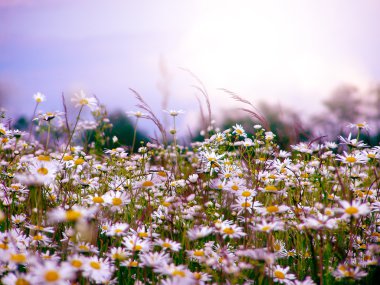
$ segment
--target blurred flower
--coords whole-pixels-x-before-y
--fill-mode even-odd
[[[127,111],[126,113],[128,117],[144,118],[147,118],[148,116],[148,114],[144,113],[143,113],[140,111]]]
[[[39,92],[38,92],[34,94],[33,97],[33,98],[37,103],[41,103],[45,101],[46,99],[45,95]]]
[[[75,94],[71,100],[75,105],[75,107],[80,107],[87,106],[93,111],[98,107],[98,103],[96,98],[94,97],[87,97],[85,93],[81,90],[80,92]]]
[[[162,110],[167,113],[171,116],[175,117],[179,115],[180,114],[186,113],[182,110],[176,110],[170,109],[172,110]]]

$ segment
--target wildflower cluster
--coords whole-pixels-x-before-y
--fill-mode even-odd
[[[62,146],[52,149],[49,142],[32,141],[31,136],[0,124],[1,181],[0,188],[0,275],[2,284],[140,284],[258,284],[271,281],[282,284],[328,284],[362,279],[370,282],[373,274],[378,268],[380,233],[379,167],[380,147],[369,147],[358,139],[340,137],[340,145],[333,142],[299,144],[292,146],[292,152],[280,150],[275,141],[275,135],[256,124],[254,134],[248,134],[240,124],[224,131],[211,134],[210,138],[187,147],[176,144],[166,146],[149,143],[139,149],[137,153],[130,153],[122,146],[115,149],[104,150],[103,155],[96,155],[93,145],[75,145],[79,138],[73,139],[73,134],[81,123],[79,114],[85,106],[96,112],[98,104],[96,99],[81,93],[72,99],[79,110],[78,118]],[[38,115],[39,119],[50,122],[49,117],[63,115],[58,113]],[[38,104],[45,100],[45,96],[38,94],[34,97]],[[145,117],[138,111],[130,114],[137,118]],[[169,114],[174,117],[183,112],[170,110]]]

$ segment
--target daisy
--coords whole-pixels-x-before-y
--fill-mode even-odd
[[[360,270],[360,267],[350,267],[344,264],[340,264],[334,272],[332,272],[332,275],[335,277],[339,279],[344,278],[351,278],[357,280],[359,280],[367,275],[367,273],[363,271]]]
[[[1,279],[3,285],[26,285],[31,284],[32,280],[31,276],[27,274],[23,273],[9,273]]]
[[[213,229],[207,226],[200,226],[188,230],[187,234],[190,240],[194,240],[202,238],[207,236],[213,233]]]
[[[237,124],[234,126],[233,127],[233,134],[236,134],[237,136],[241,136],[246,138],[247,136],[247,135],[243,127],[241,126],[243,125]]]
[[[295,275],[294,274],[290,274],[288,273],[289,269],[289,267],[283,268],[279,265],[277,265],[273,268],[274,267],[267,269],[267,274],[273,278],[275,282],[279,282],[281,284],[293,284],[293,282],[292,280],[296,279]]]
[[[246,235],[247,234],[243,232],[243,228],[238,226],[234,224],[229,223],[229,221],[225,221],[220,224],[220,228],[219,231],[221,235],[222,233],[223,238],[228,238],[226,237],[234,238],[238,238],[242,237]]]
[[[66,210],[62,208],[56,208],[51,211],[48,215],[50,221],[53,222],[75,222],[82,219],[87,219],[92,218],[95,213],[98,210],[95,207],[89,208],[80,207],[75,205],[70,209]]]
[[[76,254],[72,255],[68,255],[67,263],[72,267],[74,271],[77,271],[82,270],[83,266],[85,262],[86,257]]]
[[[255,197],[256,195],[257,194],[255,190],[246,188],[247,189],[240,189],[235,193],[238,197],[249,198]]]
[[[252,198],[244,197],[238,197],[235,201],[235,205],[234,203],[231,207],[238,212],[239,215],[244,212],[247,211],[248,213],[252,213],[254,207],[260,206],[262,204],[259,202],[253,202]]]
[[[370,211],[369,207],[365,204],[361,204],[359,201],[353,200],[352,203],[342,200],[344,201],[340,201],[342,208],[337,208],[336,211],[342,213],[343,213],[342,219],[346,219],[351,217],[358,218],[361,216],[366,216]]]
[[[32,279],[34,284],[46,284],[63,285],[67,285],[68,281],[74,278],[74,272],[72,268],[67,264],[63,262],[60,266],[55,262],[49,261],[42,264],[38,263],[33,266],[31,272]]]
[[[148,114],[143,113],[140,111],[127,111],[126,113],[128,117],[144,118],[147,118],[148,116]]]
[[[86,261],[83,267],[83,276],[87,277],[92,281],[96,282],[97,283],[104,283],[111,278],[113,273],[113,269],[110,264],[108,259],[105,259],[94,256],[95,257],[89,257]]]
[[[220,167],[222,158],[226,155],[225,154],[217,155],[214,150],[210,151],[205,151],[200,153],[202,157],[202,161],[206,163],[205,170],[206,171],[213,170],[218,171]]]
[[[155,238],[160,236],[155,232],[154,231],[152,227],[149,227],[149,228],[144,225],[140,225],[135,231],[134,229],[130,229],[131,234],[140,238],[145,239],[150,239],[153,237]]]
[[[362,164],[367,162],[368,160],[368,158],[364,155],[360,153],[356,152],[357,153],[353,152],[349,154],[348,153],[344,151],[344,153],[343,155],[339,155],[339,154],[336,156],[338,160],[342,162],[351,166],[355,164]]]
[[[46,96],[43,94],[39,92],[38,92],[34,94],[33,97],[33,98],[36,102],[37,103],[41,103],[45,101],[46,100]]]
[[[171,276],[173,279],[173,283],[176,284],[194,284],[194,281],[192,272],[183,265],[167,264],[165,264],[155,269],[156,272]]]
[[[173,241],[167,238],[164,240],[162,240],[160,239],[156,241],[156,244],[160,246],[164,249],[169,249],[176,252],[180,250],[181,248],[181,247],[180,243]]]
[[[353,129],[361,130],[363,129],[368,131],[370,129],[369,124],[365,121],[364,121],[360,123],[352,123],[348,124],[348,127],[352,129],[355,128]]]
[[[107,193],[103,195],[103,197],[107,205],[108,204],[110,207],[111,211],[121,211],[126,207],[124,206],[130,202],[130,200],[127,193],[126,192],[118,191],[108,191]]]
[[[48,122],[54,119],[55,117],[64,115],[66,113],[62,112],[56,111],[54,112],[48,112],[39,114],[34,120],[38,120],[39,121],[43,120]]]
[[[360,141],[357,139],[356,138],[354,139],[351,138],[352,134],[350,132],[349,135],[347,138],[342,137],[344,136],[339,136],[339,140],[342,142],[339,144],[345,144],[352,147],[358,148],[362,148],[368,146],[362,141]]]
[[[75,105],[75,107],[80,107],[87,106],[93,111],[98,107],[98,103],[96,98],[94,97],[87,97],[83,90],[79,91],[81,92],[75,94],[71,100]]]
[[[111,227],[107,232],[106,230],[106,235],[109,236],[123,236],[127,234],[126,230],[128,229],[129,225],[126,223],[122,223],[118,222],[120,223],[116,223],[113,225]]]
[[[131,237],[124,237],[123,240],[123,245],[129,250],[135,252],[135,251],[142,252],[150,251],[150,250],[152,246],[151,242],[149,240],[145,239],[144,240],[133,236],[129,236]]]
[[[259,231],[263,232],[268,233],[272,231],[279,230],[283,230],[283,223],[281,222],[271,222],[267,223],[264,219],[261,224],[258,224],[253,227],[253,229]]]
[[[141,264],[137,261],[133,259],[127,259],[123,261],[120,264],[120,266],[131,267],[141,267]]]
[[[50,238],[43,234],[39,233],[37,233],[37,234],[31,237],[31,241],[30,244],[33,245],[45,245],[45,246],[49,245],[50,242],[51,244],[51,238]]]
[[[11,264],[18,264],[16,265],[24,264],[24,265],[28,262],[28,258],[30,257],[28,252],[26,251],[24,252],[10,252],[8,258],[8,262]]]
[[[288,206],[284,205],[270,205],[272,206],[260,207],[256,208],[257,212],[260,214],[264,215],[273,214],[277,214],[285,212],[289,210],[290,209]]]
[[[153,268],[161,266],[161,265],[169,263],[171,260],[169,254],[163,251],[159,252],[148,252],[140,254],[141,265],[144,267],[144,266],[149,267],[153,267]]]
[[[171,109],[169,110],[163,110],[164,112],[169,114],[170,116],[175,117],[179,115],[180,114],[186,113],[182,110],[175,110]]]
[[[108,255],[113,261],[117,261],[116,260],[120,261],[124,261],[130,254],[130,253],[126,251],[127,250],[121,247],[113,247]]]
[[[37,158],[33,159],[29,167],[29,173],[17,174],[16,178],[23,184],[29,185],[32,184],[50,184],[55,180],[57,172],[59,171],[59,162],[50,160],[50,157],[41,155]]]

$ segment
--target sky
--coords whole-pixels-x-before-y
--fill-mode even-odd
[[[263,100],[291,108],[300,113],[312,114],[322,109],[322,102],[339,85],[349,83],[364,89],[380,81],[380,28],[380,1],[371,0],[301,1],[286,0],[280,1],[235,1],[211,0],[207,1],[143,0],[138,1],[120,0],[0,0],[0,90],[6,97],[3,103],[11,116],[33,113],[33,94],[40,91],[46,95],[47,101],[41,108],[45,111],[61,110],[61,93],[68,97],[82,89],[89,94],[95,94],[110,110],[133,111],[137,102],[128,88],[136,89],[157,113],[161,113],[163,101],[167,100],[167,108],[186,110],[181,123],[183,128],[187,125],[194,125],[198,117],[198,110],[194,77],[184,70],[189,70],[202,80],[208,91],[215,116],[221,119],[226,110],[232,110],[237,104],[219,89],[226,88],[257,104]]]

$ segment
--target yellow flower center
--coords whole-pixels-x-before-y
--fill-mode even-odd
[[[74,165],[81,165],[86,161],[82,158],[77,158],[79,159],[76,159],[74,163],[76,164]]]
[[[267,185],[265,188],[266,191],[277,191],[278,190],[276,186],[272,185]]]
[[[69,221],[75,221],[82,217],[82,213],[78,211],[74,210],[68,210],[66,213],[66,220]]]
[[[142,184],[143,187],[150,187],[154,185],[154,183],[152,181],[148,180],[149,181],[144,181]]]
[[[92,201],[95,203],[103,203],[104,201],[105,200],[101,197],[98,196],[94,197],[93,197]]]
[[[162,247],[169,248],[171,248],[171,244],[166,242],[165,241],[162,245]]]
[[[175,270],[172,272],[172,276],[178,276],[184,278],[186,275],[183,271],[179,270]]]
[[[281,249],[281,245],[279,244],[274,244],[274,246],[273,247],[276,252],[277,252]]]
[[[43,240],[43,236],[41,235],[37,235],[33,237],[33,240],[38,241],[39,241]]]
[[[138,235],[139,237],[144,238],[148,237],[148,233],[144,232],[139,232]]]
[[[272,213],[278,212],[279,210],[280,209],[276,206],[270,206],[266,207],[267,212]]]
[[[68,161],[73,160],[73,157],[70,155],[65,155],[63,159],[64,161]]]
[[[128,264],[132,267],[137,267],[138,266],[138,262],[136,261],[132,261]]]
[[[235,184],[231,186],[231,189],[235,191],[239,190],[239,186]]]
[[[248,202],[244,202],[240,205],[245,208],[249,208],[251,205],[252,204]]]
[[[112,199],[112,204],[115,206],[120,206],[122,203],[122,199],[116,197]]]
[[[10,258],[11,260],[12,261],[16,263],[22,263],[26,262],[26,256],[23,254],[11,254]]]
[[[229,227],[226,227],[223,231],[225,234],[230,235],[231,235],[235,232],[233,228]]]
[[[125,256],[124,255],[119,253],[116,253],[112,255],[112,258],[116,260],[124,260],[125,258]]]
[[[15,285],[26,285],[30,284],[28,281],[23,278],[18,278],[15,283]]]
[[[353,215],[358,213],[359,212],[358,208],[351,206],[345,209],[345,213],[350,214],[348,215]]]
[[[10,248],[9,247],[7,243],[0,243],[0,249],[6,250]]]
[[[158,174],[158,175],[162,177],[167,177],[167,173],[163,171],[160,171],[156,173]]]
[[[43,155],[39,155],[38,158],[39,161],[50,161],[51,160],[49,156]]]
[[[89,247],[85,245],[80,245],[78,248],[83,251],[89,251]]]
[[[38,174],[43,175],[44,175],[44,176],[48,174],[48,172],[49,172],[47,168],[43,167],[42,167],[38,169],[37,172]]]
[[[140,245],[135,245],[133,248],[134,251],[140,251],[143,247]]]
[[[347,162],[352,163],[354,163],[358,160],[356,158],[351,156],[347,156],[346,159]]]
[[[163,202],[162,204],[164,207],[168,207],[172,205],[171,204],[170,202],[165,202],[167,201]]]
[[[196,280],[200,280],[202,277],[201,273],[197,272],[194,272],[193,275]]]
[[[82,265],[83,264],[81,260],[75,259],[71,261],[71,265],[76,268],[80,268]]]
[[[91,261],[90,264],[90,265],[93,269],[100,270],[101,268],[101,264],[100,263],[95,261]]]
[[[82,98],[79,102],[80,105],[88,105],[89,103],[89,102],[86,98]]]
[[[11,187],[14,191],[18,191],[20,188],[20,186],[16,185],[11,185]]]
[[[195,250],[193,254],[195,255],[193,256],[199,256],[197,257],[204,256],[204,251],[202,250]]]
[[[279,279],[285,279],[285,274],[282,272],[278,270],[277,269],[274,273],[274,276]]]
[[[58,280],[59,280],[60,276],[58,272],[54,270],[49,270],[45,273],[44,278],[45,276],[45,281],[50,282],[54,282]]]
[[[268,231],[272,228],[269,226],[264,226],[260,229],[263,231]]]
[[[248,197],[251,196],[251,192],[249,191],[243,191],[241,195],[244,197]]]
[[[367,156],[367,157],[372,159],[377,157],[376,156],[376,155],[372,153],[368,153]]]

